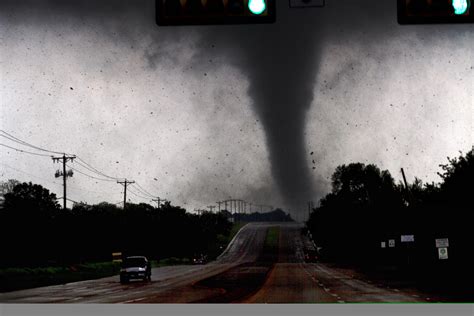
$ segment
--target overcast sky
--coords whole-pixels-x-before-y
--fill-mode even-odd
[[[295,210],[304,210],[308,199],[316,201],[330,190],[330,176],[338,165],[354,162],[373,163],[389,171],[398,182],[401,178],[400,167],[405,169],[408,180],[438,181],[439,164],[472,148],[473,66],[473,31],[471,25],[399,26],[396,21],[396,1],[329,1],[323,9],[289,9],[285,0],[277,8],[277,23],[270,25],[160,27],[155,24],[154,1],[74,1],[73,5],[58,1],[0,1],[0,128],[29,143],[55,151],[73,153],[107,175],[135,180],[148,192],[191,210],[231,197]],[[47,157],[31,155],[0,147],[0,180],[15,179],[40,183],[61,197],[62,181],[53,174],[60,166]],[[123,188],[113,181],[99,181],[76,172],[68,181],[68,197],[74,201],[119,203],[123,198]],[[132,186],[131,202],[149,202],[145,194]],[[0,144],[38,152],[1,137]],[[90,175],[98,176],[73,163],[73,167]]]

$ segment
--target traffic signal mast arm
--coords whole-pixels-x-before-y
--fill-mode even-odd
[[[199,25],[222,24],[244,24],[271,23],[275,22],[276,12],[276,0],[209,0],[205,1],[197,0],[156,0],[156,10],[157,24],[161,26],[168,25]]]

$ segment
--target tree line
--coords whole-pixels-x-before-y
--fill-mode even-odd
[[[42,266],[49,266],[98,261],[111,261],[113,252],[120,252],[124,255],[145,255],[154,260],[173,257],[182,258],[190,258],[201,253],[217,254],[220,241],[225,240],[230,232],[232,225],[225,214],[205,212],[199,215],[191,214],[184,209],[168,202],[157,208],[145,203],[136,204],[128,203],[125,210],[116,205],[105,202],[93,205],[82,203],[75,203],[71,209],[63,210],[57,202],[56,195],[40,185],[31,183],[20,183],[14,180],[1,183],[5,192],[3,205],[0,209],[0,221],[3,227],[0,231],[1,257],[0,263],[1,267]]]
[[[307,224],[323,259],[328,261],[354,264],[367,267],[390,265],[401,268],[405,268],[430,277],[448,275],[458,278],[457,282],[469,275],[472,276],[474,240],[472,197],[473,179],[473,150],[454,158],[448,158],[448,163],[439,165],[441,183],[424,183],[418,178],[406,186],[401,182],[396,184],[389,171],[380,169],[373,164],[354,163],[338,166],[332,176],[332,191],[321,199],[318,207],[313,210]],[[435,239],[447,239],[449,243],[447,249],[448,259],[441,259]],[[414,242],[401,242],[401,236],[413,236]]]

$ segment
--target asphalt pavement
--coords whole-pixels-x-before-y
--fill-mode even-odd
[[[301,233],[302,224],[293,223],[250,223],[243,227],[216,261],[203,265],[186,265],[162,267],[152,269],[152,282],[133,281],[128,284],[120,284],[118,276],[5,293],[0,294],[0,303],[335,303],[368,302],[427,302],[430,298],[421,293],[392,288],[356,277],[349,268],[343,271],[322,263],[304,263],[304,248],[308,243],[307,237]],[[280,226],[277,254],[269,256],[264,246],[267,229],[273,226]]]

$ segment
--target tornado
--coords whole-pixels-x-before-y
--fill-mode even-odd
[[[310,151],[306,146],[305,130],[306,126],[306,115],[315,97],[314,90],[319,60],[318,31],[313,20],[307,18],[295,23],[296,18],[286,15],[279,15],[277,24],[267,26],[241,26],[237,29],[215,29],[204,36],[204,41],[208,46],[215,42],[220,43],[224,49],[222,53],[230,63],[236,65],[249,80],[248,94],[252,101],[252,108],[264,130],[267,149],[269,154],[272,175],[278,187],[279,192],[287,208],[294,212],[305,208],[308,200],[314,199],[319,192],[309,163]]]

